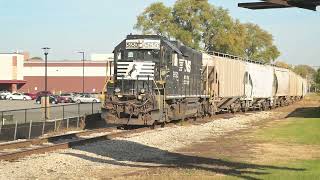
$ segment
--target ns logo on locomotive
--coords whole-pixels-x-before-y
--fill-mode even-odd
[[[259,109],[263,110],[289,104],[302,98],[306,93],[307,85],[306,80],[287,69],[272,66],[244,60],[238,57],[219,53],[206,54],[185,46],[177,41],[172,41],[157,35],[128,35],[126,39],[116,46],[114,50],[114,73],[113,80],[107,84],[108,94],[103,103],[101,116],[108,124],[125,125],[148,125],[163,124],[171,121],[213,115],[220,112],[233,112]]]

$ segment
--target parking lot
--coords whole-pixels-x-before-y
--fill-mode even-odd
[[[4,111],[20,109],[35,108],[40,108],[41,106],[40,104],[36,104],[34,100],[29,101],[25,101],[13,100],[12,101],[8,100],[0,100],[0,111]]]
[[[6,100],[0,100],[0,121],[2,125],[5,124],[24,123],[32,121],[33,122],[40,122],[44,120],[45,112],[45,108],[40,104],[36,104],[35,101],[24,101],[12,100],[14,101]],[[101,103],[92,103],[80,104],[64,103],[59,104],[51,105],[47,108],[47,114],[48,120],[62,119],[80,116],[87,114],[91,114],[99,112],[100,110]],[[2,123],[1,121],[2,118]]]

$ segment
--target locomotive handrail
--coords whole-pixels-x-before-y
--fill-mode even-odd
[[[128,104],[138,107],[140,107],[146,104],[149,100],[148,98],[146,101],[141,104],[136,104],[129,101],[115,102],[113,102],[113,104],[120,105],[124,105]]]
[[[156,90],[158,90],[159,98],[160,101],[161,92],[160,94],[160,89],[157,85],[157,84],[154,79],[152,80],[156,87],[155,91]],[[158,102],[158,106],[160,110],[161,105],[159,100]],[[164,95],[165,97],[165,93],[164,91]],[[165,88],[160,88],[163,89]],[[165,98],[164,97],[164,99],[165,99]]]
[[[243,57],[233,55],[219,52],[213,51],[208,51],[204,53],[208,53],[210,55],[221,57],[233,59],[237,60],[241,60],[242,61],[254,63],[264,65],[270,65],[270,64],[259,61],[252,60],[243,58]]]

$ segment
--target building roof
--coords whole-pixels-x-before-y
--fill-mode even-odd
[[[12,52],[14,53],[0,53],[0,55],[25,55],[21,53],[16,53]]]
[[[67,64],[72,63],[70,64],[79,63],[83,63],[83,61],[75,60],[77,61],[49,61],[46,63],[51,64],[49,63],[54,64],[58,63],[61,64]],[[87,64],[90,63],[95,63],[104,64],[108,61],[91,61],[88,60],[84,62]],[[36,60],[38,61],[25,61],[25,63],[45,63],[45,61],[40,61]]]
[[[262,2],[255,2],[243,3],[239,3],[238,6],[241,7],[255,10],[259,9],[263,9],[282,8],[286,8],[295,7],[307,9],[311,10],[316,11],[318,5],[319,7],[320,3],[320,0],[262,0]]]
[[[0,80],[0,84],[24,84],[28,82],[24,80]]]

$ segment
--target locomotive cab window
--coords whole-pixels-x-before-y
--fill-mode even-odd
[[[160,51],[158,50],[128,50],[126,54],[126,58],[127,60],[142,61],[148,61],[159,60],[160,58]]]
[[[172,66],[176,66],[177,68],[178,64],[178,54],[174,53],[173,55],[172,53]]]
[[[122,60],[123,58],[123,50],[116,52],[116,56],[117,60]]]

